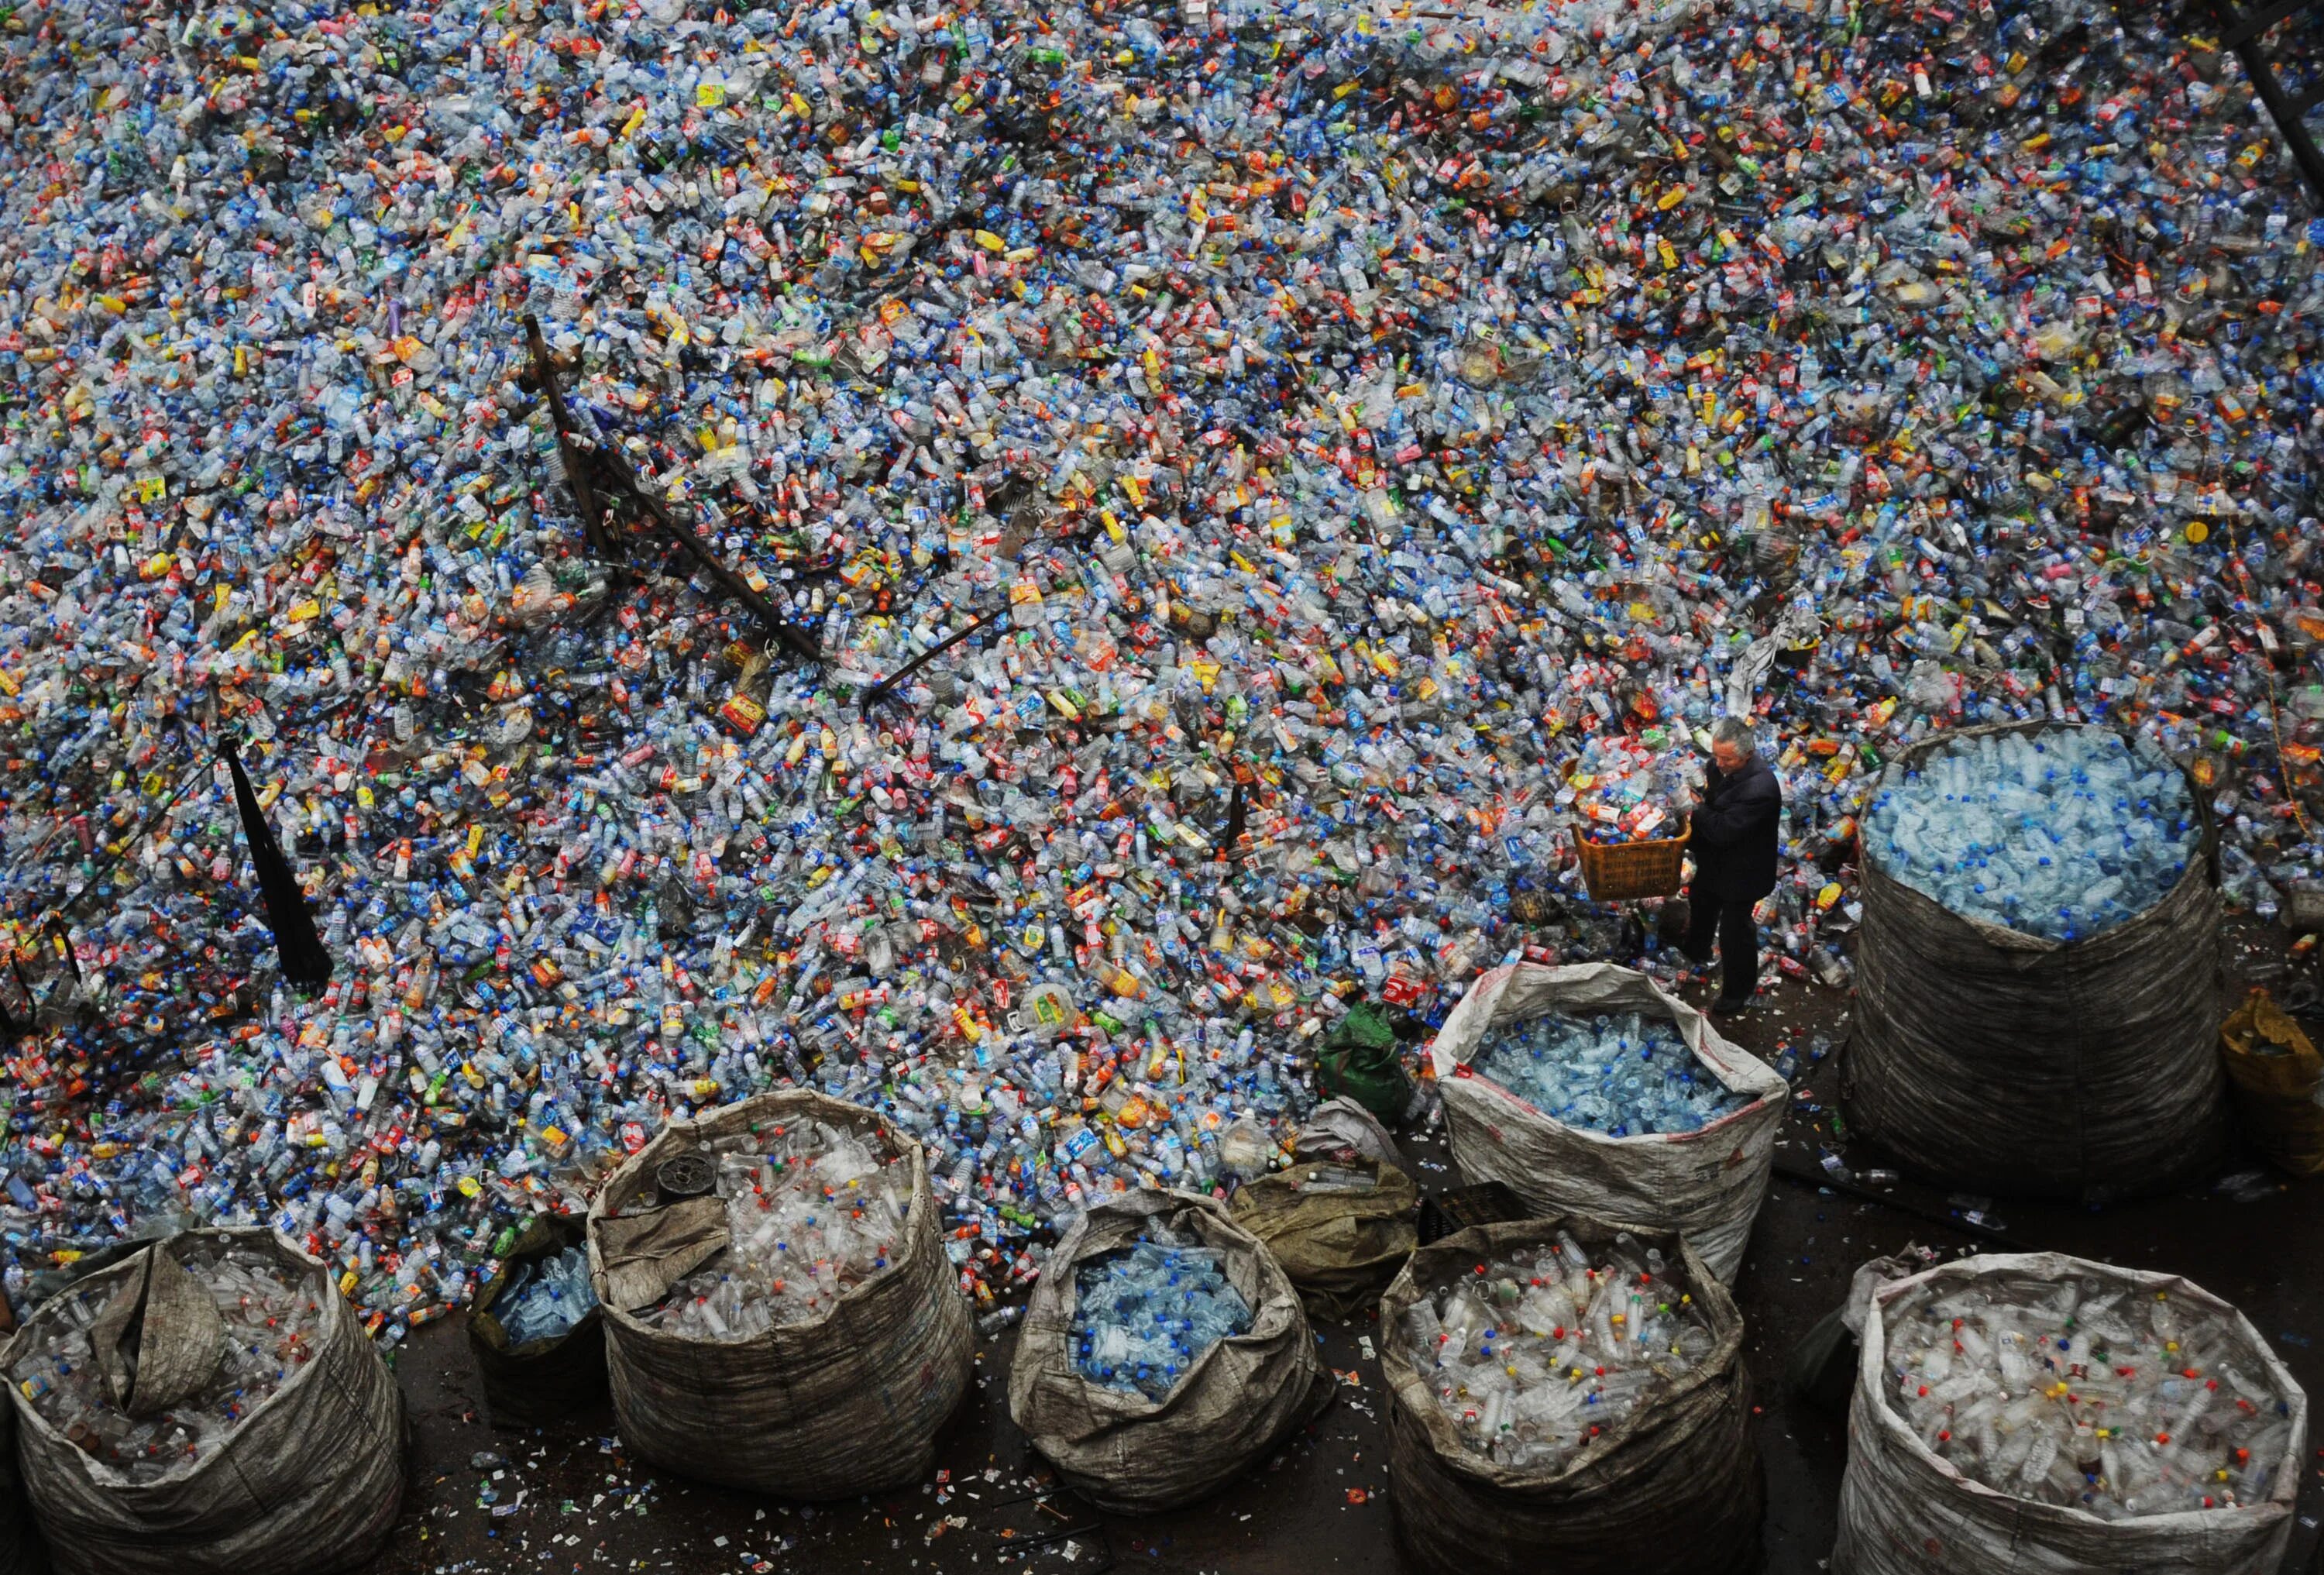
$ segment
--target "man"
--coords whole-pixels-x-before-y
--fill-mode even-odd
[[[1698,965],[1710,963],[1715,936],[1723,976],[1721,990],[1712,1015],[1729,1017],[1748,1009],[1757,988],[1757,950],[1753,908],[1775,887],[1779,824],[1783,807],[1781,787],[1768,765],[1757,756],[1754,734],[1747,723],[1729,716],[1712,729],[1712,760],[1692,817],[1691,847],[1697,870],[1689,892],[1691,922],[1683,950]]]

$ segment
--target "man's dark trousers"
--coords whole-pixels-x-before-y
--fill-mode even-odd
[[[1720,999],[1729,1002],[1747,1000],[1755,993],[1758,969],[1756,927],[1753,915],[1756,900],[1731,902],[1690,891],[1691,920],[1683,949],[1698,965],[1710,962],[1715,935],[1722,972]]]

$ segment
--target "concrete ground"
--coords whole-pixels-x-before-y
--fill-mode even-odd
[[[1177,1572],[1397,1572],[1380,1373],[1371,1323],[1321,1329],[1326,1359],[1343,1378],[1338,1404],[1300,1438],[1223,1495],[1182,1513],[1130,1520],[1102,1516],[1048,1486],[1041,1463],[1005,1415],[1011,1337],[980,1341],[975,1391],[942,1444],[938,1477],[908,1491],[818,1506],[786,1504],[694,1485],[628,1459],[605,1409],[549,1430],[502,1431],[489,1422],[464,1330],[455,1319],[421,1331],[397,1364],[416,1426],[411,1486],[401,1527],[377,1575],[451,1575],[454,1571],[1018,1570],[1085,1575],[1111,1569]],[[1807,1095],[1793,1112],[1736,1296],[1746,1318],[1756,1439],[1770,1489],[1764,1539],[1769,1575],[1795,1575],[1828,1568],[1846,1447],[1844,1423],[1784,1394],[1782,1373],[1795,1343],[1841,1296],[1856,1265],[1913,1242],[1942,1248],[2046,1249],[2181,1274],[2240,1306],[2315,1397],[2324,1390],[2324,1226],[2314,1205],[2319,1184],[2291,1184],[2239,1155],[2215,1178],[2158,1199],[2107,1210],[1997,1202],[1980,1230],[1941,1193],[1904,1183],[1851,1192],[1821,1185],[1821,1156],[1837,1150],[1858,1174],[1882,1165],[1868,1143],[1834,1139],[1830,1060],[1806,1078]],[[1728,1033],[1757,1054],[1844,1032],[1844,998],[1788,980]],[[2324,1438],[2315,1439],[2286,1572],[2319,1570]],[[2282,956],[2282,936],[2248,926],[2236,929],[2227,1000]],[[1459,1184],[1438,1144],[1424,1133],[1411,1146],[1426,1158],[1430,1188]]]

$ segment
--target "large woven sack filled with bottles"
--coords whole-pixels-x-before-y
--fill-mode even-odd
[[[2301,1024],[2277,1006],[2265,990],[2255,988],[2221,1027],[2221,1053],[2246,1137],[2272,1162],[2298,1177],[2324,1174],[2324,1062]]]
[[[1741,1317],[1724,1285],[1679,1235],[1570,1215],[1471,1227],[1418,1250],[1380,1303],[1382,1370],[1389,1387],[1389,1452],[1397,1538],[1413,1568],[1434,1575],[1733,1575],[1756,1567],[1766,1492],[1746,1424]]]
[[[1877,1286],[1864,1321],[1834,1560],[1835,1575],[2070,1575],[2134,1570],[2144,1575],[2276,1575],[2289,1543],[2307,1438],[2305,1394],[2240,1312],[2186,1281],[2051,1253],[1962,1258]]]
[[[2163,1188],[2212,1164],[2226,1144],[2226,1084],[2215,1047],[2222,953],[2206,808],[2181,769],[2150,744],[2098,729],[2040,723],[1967,729],[1923,741],[1893,761],[1862,820],[1861,918],[1853,1030],[1844,1055],[1842,1097],[1849,1120],[1917,1173],[1948,1185],[1985,1193],[2098,1202]],[[2088,779],[2120,751],[2127,791]]]
[[[922,1478],[933,1463],[935,1436],[967,1389],[972,1359],[970,1314],[942,1250],[923,1151],[875,1112],[810,1091],[767,1092],[665,1128],[609,1179],[593,1203],[588,1221],[591,1271],[604,1318],[611,1392],[623,1441],[641,1458],[679,1475],[799,1499],[844,1497],[899,1487]]]
[[[403,1491],[404,1405],[392,1374],[322,1263],[265,1230],[201,1230],[147,1246],[75,1282],[35,1309],[0,1356],[10,1377],[23,1482],[58,1570],[68,1575],[322,1575],[367,1565],[393,1525]]]
[[[1314,1339],[1293,1285],[1271,1253],[1212,1199],[1187,1193],[1144,1192],[1111,1197],[1094,1205],[1068,1229],[1033,1293],[1013,1359],[1009,1391],[1011,1417],[1068,1484],[1098,1507],[1117,1514],[1149,1513],[1194,1502],[1242,1474],[1316,1414],[1331,1396],[1333,1378],[1318,1359]]]
[[[1417,1244],[1418,1192],[1408,1175],[1388,1161],[1352,1156],[1345,1161],[1305,1161],[1246,1184],[1237,1191],[1230,1205],[1235,1220],[1268,1248],[1299,1292],[1303,1304],[1313,1316],[1333,1322],[1351,1322],[1368,1312]]]
[[[1482,974],[1443,1023],[1430,1049],[1454,1156],[1468,1182],[1501,1182],[1538,1213],[1576,1212],[1683,1231],[1712,1273],[1727,1281],[1738,1270],[1767,1180],[1789,1091],[1782,1076],[1718,1034],[1704,1017],[1634,970],[1601,963],[1554,967],[1517,962]]]
[[[499,1256],[499,1267],[480,1289],[466,1324],[491,1418],[499,1426],[532,1427],[556,1423],[604,1400],[607,1384],[602,1317],[591,1290],[586,1261],[586,1219],[543,1213],[529,1220]]]

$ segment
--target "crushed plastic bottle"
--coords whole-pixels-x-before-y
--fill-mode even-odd
[[[1690,1300],[1664,1301],[1662,1254],[1623,1234],[1598,1262],[1562,1230],[1554,1246],[1488,1264],[1410,1308],[1399,1334],[1466,1448],[1505,1467],[1553,1471],[1599,1434],[1617,1425],[1708,1357],[1714,1342],[1707,1322]]]
[[[1886,1314],[1891,1404],[1932,1452],[1971,1479],[2018,1498],[2080,1509],[2107,1519],[2172,1514],[2264,1501],[2285,1455],[2292,1425],[2287,1400],[2268,1385],[2265,1368],[2218,1320],[2189,1312],[2168,1296],[2085,1279],[2053,1283],[1987,1276],[1965,1287],[1937,1286]]]
[[[1703,1070],[1671,1022],[1636,1012],[1601,1013],[1585,1018],[1553,1012],[1510,1024],[1492,1036],[1471,1064],[1472,1070],[1562,1122],[1617,1137],[1692,1132],[1752,1102],[1751,1096],[1733,1091]]]

